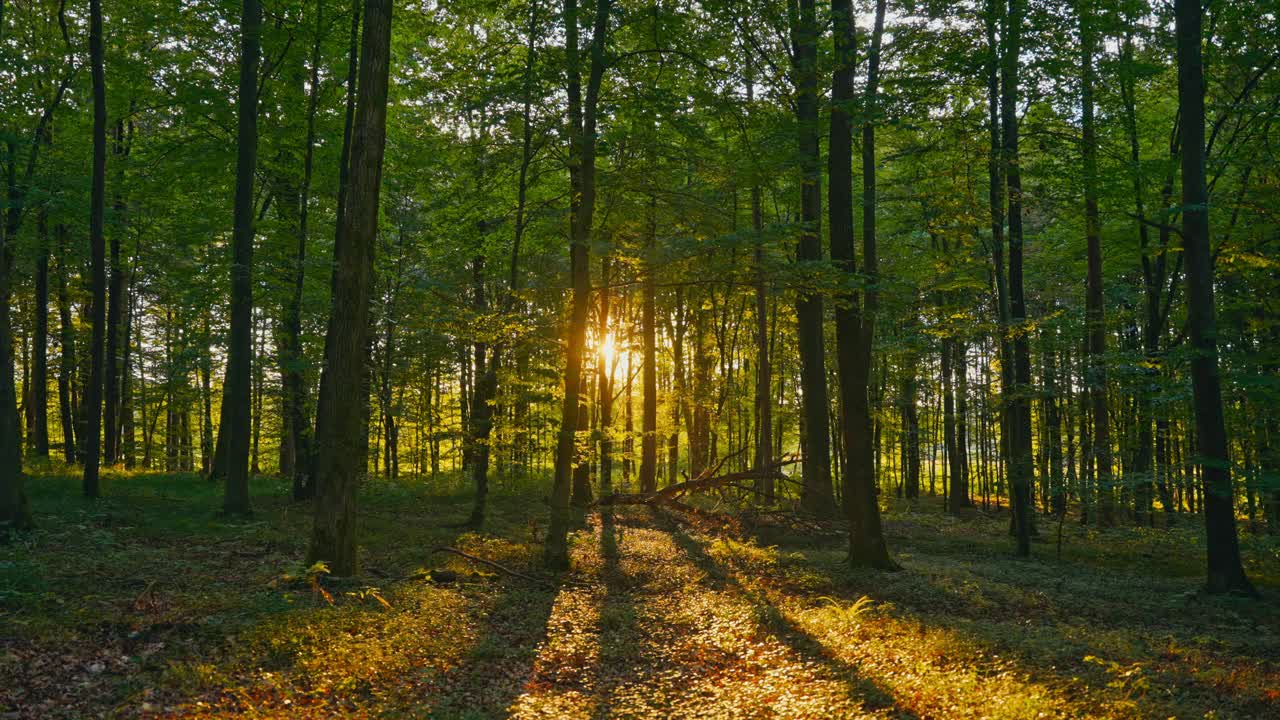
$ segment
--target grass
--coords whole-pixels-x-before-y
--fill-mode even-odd
[[[1265,598],[1261,602],[1199,595],[1204,541],[1191,522],[1170,530],[1065,528],[1062,559],[1051,545],[1037,545],[1032,561],[1013,559],[1005,519],[978,517],[965,521],[897,506],[886,517],[891,549],[906,571],[888,574],[848,569],[841,541],[786,533],[734,538],[697,532],[639,507],[605,521],[593,515],[573,539],[574,570],[561,578],[558,591],[499,575],[429,550],[445,543],[535,574],[545,511],[541,488],[498,484],[483,533],[452,528],[468,514],[471,499],[454,477],[438,483],[370,481],[361,492],[362,579],[333,583],[302,566],[310,524],[308,508],[288,503],[285,483],[264,477],[253,481],[255,515],[239,521],[219,516],[220,490],[191,475],[108,474],[99,501],[80,499],[77,479],[46,473],[27,484],[39,528],[0,548],[0,718],[154,717],[518,717],[1250,718],[1280,716],[1280,546],[1274,538],[1242,536],[1246,563]],[[420,570],[454,570],[456,581],[434,582]]]

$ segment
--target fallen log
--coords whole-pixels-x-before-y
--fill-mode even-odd
[[[465,552],[449,546],[441,546],[433,549],[432,554],[444,552],[453,554],[475,562],[483,564],[510,575],[545,587],[554,588],[554,584],[547,580],[539,578],[514,570],[494,561]]]
[[[706,492],[717,489],[734,488],[755,493],[754,488],[739,485],[741,481],[764,479],[791,480],[778,469],[800,461],[793,458],[771,465],[768,469],[742,471],[721,475],[707,476],[717,471],[724,461],[702,473],[696,478],[673,484],[650,493],[618,493],[602,496],[591,504],[591,507],[619,505],[645,505],[668,504],[688,494]]]

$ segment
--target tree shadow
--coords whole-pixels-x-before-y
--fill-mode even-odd
[[[1280,627],[1275,609],[1227,598],[1193,598],[1184,579],[1046,559],[1016,560],[1001,554],[966,553],[964,548],[939,547],[931,541],[901,544],[908,572],[870,582],[870,575],[807,556],[781,560],[774,583],[783,593],[827,594],[850,601],[864,595],[882,606],[892,607],[895,619],[968,656],[1000,658],[1032,681],[1048,687],[1074,687],[1083,682],[1090,701],[1131,706],[1151,715],[1169,714],[1160,691],[1146,692],[1147,685],[1179,691],[1195,686],[1208,697],[1224,691],[1219,676],[1234,677],[1233,703],[1263,715],[1275,710],[1262,688],[1274,683],[1274,671],[1260,669],[1259,661],[1271,653],[1260,648],[1248,628]],[[791,549],[812,553],[813,547],[800,543],[780,547],[783,559]],[[814,574],[824,579],[815,588]],[[1208,614],[1199,605],[1215,606]]]
[[[757,619],[762,627],[794,653],[825,668],[843,683],[850,698],[869,710],[888,710],[897,717],[912,720],[917,718],[916,714],[898,705],[892,689],[863,674],[858,667],[839,658],[832,657],[819,642],[793,623],[763,594],[743,585],[736,577],[707,553],[705,546],[673,522],[667,521],[667,529],[676,544],[696,567],[706,574],[713,587],[738,593],[755,608]]]

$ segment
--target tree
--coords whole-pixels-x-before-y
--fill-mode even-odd
[[[1103,291],[1103,274],[1100,221],[1098,204],[1097,141],[1094,114],[1094,57],[1095,35],[1092,1],[1081,0],[1079,7],[1079,24],[1081,47],[1081,119],[1087,264],[1086,318],[1087,331],[1088,382],[1093,418],[1094,456],[1098,485],[1098,520],[1101,525],[1115,524],[1114,495],[1112,484],[1112,455],[1106,382],[1106,332]]]
[[[1210,252],[1209,201],[1205,173],[1205,139],[1204,70],[1201,50],[1203,9],[1198,0],[1175,0],[1179,111],[1181,118],[1182,234],[1188,310],[1187,329],[1193,351],[1191,364],[1197,459],[1202,479],[1207,545],[1207,590],[1212,593],[1238,593],[1253,596],[1258,594],[1244,573],[1239,549],[1218,363],[1217,330],[1214,302],[1214,270]]]
[[[253,359],[253,301],[252,274],[254,235],[254,180],[257,163],[258,68],[261,54],[262,10],[260,0],[244,0],[242,6],[240,63],[237,112],[238,118],[234,221],[231,248],[231,279],[230,326],[220,438],[225,444],[225,478],[224,511],[230,514],[248,514],[250,510],[249,479],[249,456],[251,433],[251,367]]]
[[[881,44],[887,0],[877,0],[868,58],[868,74],[863,96],[862,151],[863,187],[863,271],[869,283],[860,295],[847,294],[836,308],[837,351],[843,415],[843,448],[846,455],[845,508],[850,528],[850,563],[890,570],[899,568],[889,556],[881,528],[875,471],[872,426],[868,395],[875,324],[878,311],[876,221],[876,180],[875,119]],[[836,57],[832,95],[829,203],[833,260],[850,276],[856,272],[852,210],[852,130],[848,108],[853,98],[854,30],[852,6],[847,0],[833,0]]]
[[[1026,327],[1026,305],[1024,289],[1023,244],[1023,216],[1018,117],[1020,51],[1025,9],[1023,0],[1008,0],[1008,11],[1005,17],[1003,59],[1001,74],[1001,104],[1003,139],[1003,172],[1006,182],[1009,264],[1008,276],[1009,328],[1014,335],[1012,342],[1012,380],[1009,397],[1005,400],[1009,408],[1007,422],[1010,483],[1013,507],[1013,522],[1018,555],[1030,556],[1032,486],[1034,481],[1030,392],[1030,353]]]
[[[804,422],[803,446],[804,450],[802,506],[808,511],[823,515],[834,514],[835,508],[831,480],[827,383],[823,329],[823,304],[821,295],[811,289],[799,292],[796,303],[797,335],[801,364]],[[822,260],[821,237],[821,170],[820,166],[817,49],[819,31],[814,0],[799,0],[798,12],[792,5],[793,72],[796,95],[796,116],[801,170],[800,209],[802,227],[795,258],[801,263],[814,264]]]
[[[107,289],[105,258],[106,252],[104,231],[106,144],[106,126],[107,118],[105,76],[103,62],[102,12],[100,0],[90,0],[90,49],[92,73],[94,116],[93,131],[93,162],[89,230],[91,251],[92,319],[90,374],[86,390],[86,434],[83,440],[84,453],[83,492],[86,497],[95,498],[100,494],[99,475],[104,377]]]
[[[566,350],[564,397],[556,449],[554,477],[550,503],[551,516],[544,548],[544,563],[553,569],[567,569],[569,565],[567,538],[571,517],[570,513],[571,475],[577,460],[576,439],[590,296],[589,248],[596,197],[596,136],[599,93],[605,69],[604,57],[612,0],[597,0],[593,32],[590,45],[590,65],[584,100],[578,45],[578,0],[565,0],[563,17],[566,24],[566,65],[568,72],[568,99],[569,169],[571,190],[570,211],[570,239],[572,306]]]
[[[361,421],[361,391],[365,364],[374,255],[385,144],[392,12],[392,0],[367,0],[364,10],[355,119],[353,127],[349,180],[343,224],[334,256],[332,308],[325,339],[325,362],[317,413],[315,483],[315,518],[307,562],[325,561],[334,575],[347,576],[357,573],[355,522],[357,490],[367,464]]]

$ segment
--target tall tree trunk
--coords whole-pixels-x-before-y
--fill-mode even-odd
[[[295,501],[309,499],[313,493],[310,471],[310,420],[307,415],[308,390],[301,341],[301,317],[309,236],[309,218],[310,196],[316,134],[315,123],[319,98],[319,77],[324,24],[324,0],[317,0],[315,7],[316,14],[311,58],[303,160],[303,176],[300,189],[297,243],[293,266],[292,293],[286,305],[283,327],[285,335],[282,379],[285,423],[289,434],[288,440],[292,451],[292,496]]]
[[[90,0],[90,47],[94,112],[93,135],[93,165],[91,181],[90,232],[92,302],[90,375],[86,395],[86,435],[84,439],[84,453],[83,492],[86,497],[95,498],[100,494],[99,473],[102,414],[102,396],[104,380],[104,352],[106,324],[106,253],[104,231],[106,144],[106,107],[103,59],[102,13],[100,0]]]
[[[889,555],[881,528],[875,467],[876,446],[869,402],[872,343],[878,306],[878,292],[873,288],[877,271],[875,141],[874,111],[877,102],[880,49],[886,6],[885,0],[878,0],[868,56],[868,72],[863,101],[864,120],[862,128],[863,271],[873,283],[859,297],[853,296],[836,307],[837,355],[843,416],[842,430],[845,465],[843,503],[850,527],[850,563],[890,570],[899,568]],[[857,270],[854,247],[853,220],[852,128],[847,108],[853,96],[854,28],[852,5],[846,0],[833,0],[836,52],[830,134],[829,205],[833,258],[841,269],[851,274]]]
[[[551,517],[544,549],[544,563],[551,568],[566,569],[569,565],[567,536],[571,519],[570,509],[571,473],[576,458],[575,443],[590,296],[589,247],[595,201],[595,166],[597,109],[599,90],[605,67],[604,51],[612,0],[597,0],[590,52],[590,69],[584,102],[578,44],[578,0],[565,0],[563,14],[566,25],[566,62],[568,71],[569,161],[572,194],[570,214],[572,309],[566,353],[565,388],[560,429],[558,433],[551,503]]]
[[[831,482],[827,381],[824,361],[823,306],[821,295],[811,290],[801,290],[796,301],[797,328],[802,381],[802,405],[804,422],[801,506],[807,511],[822,515],[833,515],[836,510]],[[822,259],[821,234],[821,189],[817,57],[817,48],[820,29],[816,16],[815,0],[799,0],[798,7],[792,6],[791,31],[794,50],[793,60],[796,91],[796,109],[801,177],[801,220],[803,226],[796,250],[796,260],[801,263],[819,263]]]
[[[612,375],[614,359],[612,353],[605,352],[603,348],[612,346],[613,341],[609,338],[610,306],[610,297],[609,286],[611,275],[611,258],[606,255],[601,261],[601,281],[598,324],[598,336],[601,348],[597,358],[597,392],[599,413],[598,420],[598,445],[599,469],[598,476],[602,495],[612,493],[612,449],[611,428],[613,416],[613,398]]]
[[[136,274],[136,253],[134,267],[125,286],[130,289],[126,298],[125,318],[122,330],[123,351],[122,356],[119,452],[125,469],[133,469],[136,463],[136,449],[133,386],[133,328],[137,311],[134,295],[131,291]]]
[[[1107,394],[1105,359],[1106,347],[1106,332],[1103,296],[1102,262],[1097,182],[1097,146],[1093,100],[1095,36],[1091,0],[1081,0],[1079,15],[1082,57],[1081,95],[1082,101],[1082,146],[1084,173],[1085,226],[1087,250],[1087,276],[1086,307],[1088,388],[1091,400],[1098,503],[1097,520],[1101,526],[1115,525],[1114,492],[1112,485],[1112,460]]]
[[[1208,200],[1205,173],[1205,82],[1202,58],[1202,6],[1199,0],[1175,0],[1175,11],[1180,110],[1182,118],[1182,234],[1188,310],[1187,327],[1193,353],[1190,361],[1194,402],[1197,462],[1201,470],[1207,543],[1207,590],[1212,593],[1234,592],[1254,596],[1258,594],[1244,573],[1239,550],[1217,355],[1217,334],[1214,301],[1214,271],[1210,250]]]
[[[903,432],[903,477],[904,495],[909,501],[918,499],[920,492],[920,431],[917,405],[918,401],[918,357],[914,350],[909,350],[904,360],[901,379],[900,397]],[[913,305],[911,311],[913,315],[916,311]]]
[[[15,209],[11,206],[3,229],[0,233],[0,530],[25,529],[31,525],[31,516],[25,491],[22,464],[21,434],[14,374],[14,362],[10,308],[12,275],[17,226]],[[9,191],[11,198],[16,191],[13,170],[13,146],[11,142],[8,146],[9,156]]]
[[[527,27],[522,107],[521,163],[518,176],[516,213],[511,253],[509,287],[505,308],[509,312],[515,309],[520,301],[519,295],[521,284],[520,260],[522,243],[527,223],[527,206],[529,183],[529,171],[535,155],[532,105],[535,88],[535,66],[537,51],[540,1],[532,0],[529,4],[529,23]],[[512,446],[513,464],[518,475],[528,471],[530,435],[526,426],[529,413],[528,392],[521,386],[515,396],[512,421],[513,431]],[[516,378],[525,378],[528,373],[529,349],[527,343],[519,342],[515,349]]]
[[[1008,200],[1009,300],[1009,321],[1015,333],[1013,340],[1013,383],[1011,387],[1009,429],[1009,470],[1013,507],[1013,522],[1019,556],[1029,556],[1033,521],[1031,508],[1034,471],[1032,454],[1029,343],[1025,329],[1026,307],[1023,283],[1023,229],[1021,175],[1019,156],[1019,132],[1017,110],[1021,40],[1025,0],[1009,0],[1008,13],[1005,18],[1001,100],[1004,164]]]
[[[357,106],[350,163],[350,181],[344,222],[335,251],[332,312],[327,329],[325,375],[317,418],[315,523],[308,553],[308,562],[326,561],[334,575],[347,576],[357,572],[355,528],[356,490],[366,468],[361,411],[369,327],[369,309],[385,140],[392,8],[392,0],[368,0],[365,5]]]
[[[48,416],[48,315],[49,293],[48,285],[49,275],[49,242],[46,212],[42,208],[37,218],[38,249],[36,261],[35,284],[34,329],[32,344],[32,374],[29,382],[31,386],[30,401],[32,406],[33,426],[29,439],[34,456],[45,458],[49,457]]]
[[[751,207],[752,229],[755,236],[753,261],[756,356],[756,370],[754,402],[756,429],[753,470],[763,473],[770,468],[774,460],[772,449],[772,359],[769,352],[768,301],[768,290],[765,266],[765,243],[763,229],[762,195],[758,171],[753,168],[751,195]],[[761,498],[768,502],[774,497],[774,480],[770,477],[761,477],[757,482],[756,488]],[[749,82],[747,89],[749,106],[754,100],[754,82]]]
[[[68,466],[76,461],[76,409],[78,392],[76,386],[76,369],[77,365],[76,336],[71,313],[71,304],[67,289],[68,263],[67,232],[64,225],[58,224],[55,229],[58,246],[58,269],[55,278],[59,320],[59,373],[58,378],[60,414],[63,438],[63,455]]]
[[[470,470],[475,493],[472,512],[468,523],[473,527],[480,527],[484,520],[488,487],[488,473],[490,462],[490,438],[493,422],[493,403],[497,388],[497,366],[499,359],[498,350],[481,341],[473,345],[475,387],[467,432],[471,450]],[[473,307],[478,316],[489,311],[483,283],[483,257],[477,256],[473,263]]]
[[[257,147],[257,90],[262,24],[260,0],[244,0],[242,7],[240,65],[238,96],[238,147],[233,234],[231,248],[231,277],[230,326],[224,397],[223,423],[219,433],[225,444],[226,475],[223,510],[230,514],[248,514],[250,510],[249,482],[250,467],[253,343],[253,324],[252,270],[254,235],[254,194]]]
[[[124,121],[116,120],[113,141],[113,154],[118,167],[114,176],[119,187],[113,193],[115,199],[113,205],[117,218],[116,226],[111,234],[109,249],[110,257],[109,296],[107,307],[104,394],[103,460],[107,465],[114,465],[119,461],[121,383],[122,361],[122,340],[127,345],[127,338],[121,336],[127,295],[127,277],[120,253],[123,223],[126,207],[123,194],[124,176],[124,159],[128,156],[132,140],[133,124],[129,122],[127,136]]]
[[[689,476],[698,477],[711,464],[710,447],[710,422],[709,403],[711,364],[712,360],[709,354],[707,325],[709,313],[701,299],[695,298],[693,314],[692,391],[689,404],[690,412],[688,418]]]
[[[646,212],[646,256],[643,268],[644,275],[641,318],[643,351],[642,388],[642,423],[641,456],[639,471],[639,492],[654,492],[657,488],[657,406],[656,303],[656,224],[655,211],[656,199],[651,195],[648,200]]]

